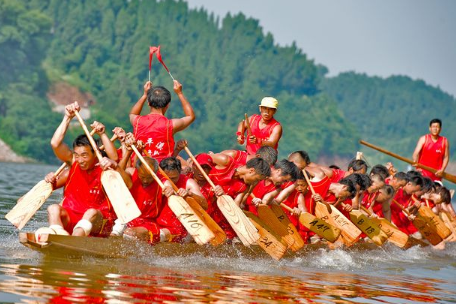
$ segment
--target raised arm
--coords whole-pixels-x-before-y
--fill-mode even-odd
[[[422,136],[417,143],[416,147],[413,153],[413,161],[414,163],[418,163],[419,156],[425,142],[425,136]]]
[[[176,80],[174,80],[174,90],[175,92],[178,96],[182,106],[183,110],[185,116],[181,118],[176,119],[172,119],[173,125],[173,134],[183,130],[189,126],[195,119],[195,115],[193,109],[188,101],[184,95],[182,91],[182,84],[181,84]]]
[[[75,115],[74,112],[80,110],[79,104],[76,102],[73,103],[65,107],[65,113],[62,122],[56,130],[51,140],[51,146],[53,150],[55,155],[62,161],[70,165],[72,164],[73,160],[73,155],[71,149],[63,141],[68,128],[70,123],[72,119]]]
[[[144,93],[131,109],[129,116],[131,124],[134,125],[134,121],[137,116],[139,116],[147,99],[147,96],[148,92],[152,86],[152,82],[148,81],[144,86]]]
[[[200,206],[207,211],[208,205],[207,201],[203,195],[200,190],[200,188],[196,181],[192,179],[188,179],[186,187],[188,192],[188,195],[197,201]]]
[[[449,145],[448,140],[446,140],[445,151],[443,162],[441,168],[437,171],[436,171],[435,175],[441,177],[449,162]]]
[[[101,140],[104,147],[104,150],[109,158],[117,162],[118,160],[118,154],[113,142],[112,143],[110,139],[105,132],[105,127],[102,123],[95,121],[91,124],[91,126],[100,137]]]

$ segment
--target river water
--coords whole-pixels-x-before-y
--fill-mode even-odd
[[[149,303],[154,302],[177,303],[187,302],[194,303],[276,303],[280,302],[301,303],[456,303],[456,244],[449,244],[444,251],[436,251],[430,248],[414,247],[405,251],[389,245],[379,249],[362,251],[318,250],[299,257],[287,257],[278,262],[269,258],[235,257],[212,257],[196,253],[184,257],[144,256],[122,259],[103,259],[93,258],[71,259],[46,256],[22,246],[18,240],[18,232],[4,217],[20,197],[35,185],[47,172],[55,170],[53,166],[0,163],[0,303]],[[46,205],[60,201],[61,192],[56,191],[23,230],[31,231],[46,224]]]

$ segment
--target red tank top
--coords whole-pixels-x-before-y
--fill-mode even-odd
[[[370,193],[366,192],[361,202],[362,205],[366,208],[370,208],[370,206],[374,205],[376,200],[380,193],[381,192],[377,191],[373,193]]]
[[[62,203],[62,207],[66,208],[76,213],[82,214],[86,212],[88,209],[93,208],[101,211],[104,217],[109,218],[115,217],[108,199],[103,189],[101,181],[102,170],[97,163],[92,171],[88,172],[87,170],[81,170],[78,162],[74,162],[70,169],[69,175],[64,188],[64,195]]]
[[[262,130],[259,126],[261,119],[261,115],[255,114],[250,118],[250,124],[252,133],[257,139],[261,139],[262,142],[268,140],[275,126],[280,125],[280,123],[273,118],[271,120]],[[256,152],[261,146],[261,144],[250,144],[247,139],[246,148],[248,154],[252,155],[256,154]],[[277,150],[278,146],[278,142],[273,148]]]
[[[236,150],[236,153],[234,157],[235,166],[238,167],[245,165],[246,165],[248,153],[244,151],[242,151]]]
[[[421,164],[434,168],[438,170],[441,168],[445,154],[445,150],[447,145],[447,140],[444,136],[439,136],[438,141],[434,142],[430,133],[425,136],[425,142],[421,150],[420,155],[418,161]],[[441,178],[436,176],[431,172],[422,169],[423,175],[429,177],[433,180],[441,180]]]
[[[140,218],[152,219],[157,217],[159,213],[162,208],[162,191],[156,182],[151,183],[150,185],[145,188],[142,186],[141,181],[138,176],[137,171],[135,171],[132,177],[133,186],[130,190],[141,212]]]
[[[229,156],[229,161],[227,165],[223,168],[215,168],[217,167],[212,168],[210,172],[209,171],[209,176],[215,185],[219,185],[223,186],[223,185],[228,183],[231,181],[237,167],[235,162],[233,158]]]
[[[160,114],[149,114],[145,116],[137,116],[134,121],[133,125],[135,138],[144,142],[146,149],[151,157],[155,158],[159,162],[164,158],[172,156],[175,144],[173,136],[173,124],[171,120]]]
[[[266,184],[266,180],[262,180],[255,186],[252,192],[252,193],[256,198],[263,199],[263,198],[266,194],[276,190],[277,187],[275,186],[273,182]],[[258,214],[257,213],[256,207],[252,202],[253,199],[251,195],[249,195],[246,202],[246,206],[247,210],[253,212],[254,214]]]
[[[340,169],[332,169],[333,173],[333,174],[331,178],[331,182],[333,183],[337,183],[342,179],[343,179],[346,173],[347,172]]]
[[[322,180],[315,182],[311,181],[311,184],[316,194],[320,194],[323,198],[327,195],[331,181],[326,175]],[[308,212],[314,215],[315,215],[315,202],[312,198],[312,193],[310,189],[309,189],[305,195],[304,197],[305,201],[305,205]]]

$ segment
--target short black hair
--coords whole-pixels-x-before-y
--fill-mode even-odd
[[[281,169],[281,176],[289,175],[291,176],[291,180],[296,180],[298,175],[298,171],[300,171],[296,165],[292,162],[287,160],[288,159],[283,159],[279,161],[274,165],[275,170],[276,169]]]
[[[394,193],[394,189],[391,185],[387,185],[387,184],[383,186],[380,190],[386,191],[385,192],[388,196],[392,196]]]
[[[398,180],[402,180],[400,181],[405,180],[407,183],[409,180],[409,179],[408,175],[404,172],[398,172],[393,176]]]
[[[171,96],[170,91],[165,88],[165,87],[160,86],[156,86],[154,87],[153,87],[148,91],[147,98],[149,106],[159,109],[164,108],[171,102]]]
[[[150,157],[144,156],[144,159],[154,172],[157,172],[158,168],[158,161],[155,159]],[[135,167],[138,171],[144,165],[140,159],[139,159],[136,162]]]
[[[334,165],[330,165],[329,168],[334,169],[340,169],[340,167],[336,165],[332,164]]]
[[[351,160],[347,167],[347,171],[348,170],[351,168],[354,170],[352,171],[359,171],[363,169],[364,168],[367,172],[368,167],[367,163],[363,160],[359,159],[355,159]]]
[[[371,186],[372,182],[370,178],[365,174],[354,173],[346,177],[347,178],[353,181],[354,183],[359,185],[360,186],[360,190],[363,191],[367,189]]]
[[[429,124],[429,128],[433,123],[439,123],[439,126],[442,127],[442,121],[439,119],[437,118],[435,118],[431,120]]]
[[[339,183],[347,186],[347,190],[351,193],[350,194],[349,198],[353,198],[356,194],[356,188],[355,184],[352,180],[347,177],[346,177],[342,179],[337,183]]]
[[[440,194],[442,201],[442,203],[449,204],[451,203],[451,194],[449,190],[445,187],[441,187],[436,189],[436,194]]]
[[[434,183],[432,179],[428,177],[422,177],[423,180],[422,191],[423,189],[425,193],[430,191],[430,190],[434,188]]]
[[[265,177],[269,177],[271,175],[271,171],[270,166],[264,159],[260,158],[257,157],[247,161],[246,166],[248,169],[253,168],[257,174],[259,174]]]
[[[278,156],[278,152],[272,147],[268,146],[262,146],[256,151],[256,155],[260,155],[258,156],[263,159],[267,162],[268,162],[270,166],[274,165],[277,161]]]
[[[373,166],[370,172],[371,177],[372,176],[375,175],[379,175],[382,180],[384,180],[389,176],[389,172],[387,168],[384,165],[378,164],[374,166]]]
[[[73,150],[77,147],[89,146],[92,152],[94,153],[94,150],[87,136],[88,135],[82,134],[76,137],[76,138],[73,142]],[[95,138],[97,139],[94,139],[97,146],[98,147],[100,147],[102,144],[100,139],[99,138]],[[101,150],[102,151],[100,151],[103,157],[107,157],[107,156],[106,152]]]
[[[420,175],[411,175],[409,178],[409,182],[413,184],[413,185],[417,185],[421,187],[423,187],[424,181],[423,182],[423,177]]]
[[[164,170],[165,171],[170,171],[177,170],[180,174],[181,170],[181,164],[179,160],[175,157],[170,157],[163,159],[160,163],[160,168]]]
[[[301,159],[305,162],[307,163],[305,164],[310,164],[311,161],[309,156],[307,152],[302,150],[300,150],[292,152],[289,156],[295,155],[295,154],[300,156]]]

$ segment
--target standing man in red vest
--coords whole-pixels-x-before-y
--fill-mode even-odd
[[[413,155],[413,159],[414,163],[417,163],[431,167],[437,170],[434,174],[431,172],[421,169],[423,176],[429,177],[433,180],[442,180],[442,175],[449,162],[449,144],[447,138],[440,136],[442,121],[439,119],[434,119],[430,121],[429,128],[430,133],[420,137],[414,152]]]
[[[249,121],[252,134],[247,138],[246,147],[247,153],[250,155],[255,155],[258,149],[263,146],[268,146],[273,147],[276,151],[278,148],[278,143],[282,135],[282,128],[279,122],[273,118],[278,106],[278,100],[272,97],[264,97],[259,106],[261,115],[255,114],[249,117]],[[238,127],[237,138],[239,144],[244,144],[244,135],[242,131],[247,128],[245,122],[241,122]]]
[[[129,117],[133,127],[135,138],[144,142],[145,146],[144,149],[148,151],[149,155],[154,158],[159,162],[163,159],[173,155],[175,143],[173,138],[174,134],[183,130],[189,126],[195,119],[195,115],[192,107],[182,92],[182,85],[176,80],[174,80],[174,90],[180,100],[183,110],[185,116],[181,118],[167,119],[165,115],[171,101],[171,94],[167,89],[161,86],[152,87],[152,83],[147,81],[144,87],[144,94],[131,109]],[[140,115],[146,99],[150,108],[150,114],[143,116]]]

